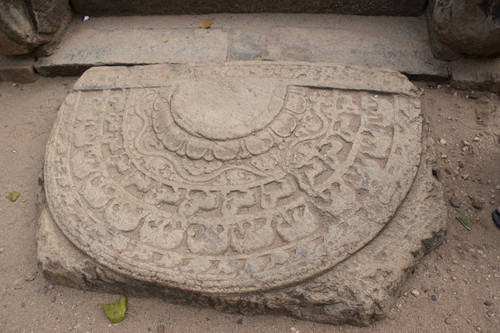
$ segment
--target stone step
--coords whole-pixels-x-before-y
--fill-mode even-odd
[[[78,75],[90,67],[108,65],[129,65],[171,63],[201,63],[208,62],[219,63],[246,60],[328,62],[391,68],[409,75],[432,77],[449,77],[448,62],[434,59],[429,46],[425,19],[421,17],[376,17],[322,14],[224,14],[202,15],[115,17],[91,18],[86,21],[74,21],[55,52],[51,56],[38,59],[34,68],[41,74],[50,76],[63,75]],[[215,22],[209,29],[202,29],[198,26],[205,17]]]

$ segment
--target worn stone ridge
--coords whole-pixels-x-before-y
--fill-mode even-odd
[[[62,105],[47,147],[44,175],[46,206],[40,220],[39,260],[45,274],[54,281],[74,286],[161,294],[166,299],[203,305],[215,303],[227,310],[258,313],[279,312],[319,322],[365,324],[383,313],[405,277],[405,272],[435,239],[438,244],[444,231],[439,211],[428,211],[428,207],[442,207],[441,189],[431,175],[429,143],[422,144],[422,120],[417,89],[402,75],[393,71],[331,64],[242,62],[238,63],[161,65],[126,68],[93,68],[79,80]],[[395,246],[403,252],[393,254]]]
[[[331,63],[285,62],[268,62],[244,61],[218,64],[168,64],[144,66],[137,66],[95,67],[86,71],[74,85],[73,90],[92,90],[138,88],[151,88],[165,86],[165,81],[188,79],[195,77],[201,77],[216,78],[226,73],[234,71],[234,76],[252,76],[264,79],[275,77],[286,79],[288,84],[321,88],[369,91],[396,94],[402,94],[418,98],[420,92],[406,77],[398,72],[387,69],[381,69],[373,70],[363,66],[335,64]],[[280,73],[284,69],[287,73]]]
[[[112,65],[140,65],[166,63],[193,63],[239,61],[244,60],[330,62],[390,68],[406,74],[437,77],[449,77],[447,62],[434,59],[429,45],[426,24],[424,18],[402,17],[371,17],[324,14],[214,14],[209,16],[214,22],[210,29],[204,30],[199,28],[200,22],[208,16],[181,16],[121,17],[91,18],[85,22],[75,21],[53,55],[38,60],[35,66],[36,70],[43,75],[80,75],[90,67]]]
[[[109,0],[105,2],[97,0],[71,0],[72,6],[76,12],[85,15],[99,16],[138,15],[192,14],[215,13],[283,12],[310,13],[331,13],[357,15],[383,15],[406,16],[421,16],[427,0],[402,0],[398,1],[384,0],[353,0],[333,1],[329,0],[307,1],[275,0],[256,0],[252,1],[244,0],[200,0],[195,3],[179,0],[163,1],[147,0],[137,1],[131,0],[125,1]]]

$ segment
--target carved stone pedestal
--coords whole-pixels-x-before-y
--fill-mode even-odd
[[[423,130],[418,90],[398,72],[330,64],[246,62],[211,65],[157,65],[153,66],[94,68],[85,73],[62,105],[47,148],[44,180],[46,203],[40,218],[39,261],[46,276],[55,282],[86,289],[162,296],[170,301],[213,306],[220,309],[248,313],[282,313],[304,319],[335,324],[344,323],[363,325],[383,316],[417,259],[440,243],[446,229],[441,186],[432,176],[432,148]]]

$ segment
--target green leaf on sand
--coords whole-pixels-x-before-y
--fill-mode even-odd
[[[462,224],[467,230],[471,230],[471,225],[469,220],[467,216],[463,213],[459,213],[456,217]]]
[[[101,306],[104,310],[107,316],[112,323],[120,323],[125,317],[125,316],[127,309],[127,297],[122,295],[119,301],[114,303],[108,304],[100,304]]]
[[[18,198],[20,195],[20,193],[14,192],[9,192],[9,193],[8,197],[11,202],[15,202]]]

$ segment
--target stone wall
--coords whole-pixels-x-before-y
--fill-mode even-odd
[[[127,0],[123,1],[113,0],[104,1],[100,0],[70,0],[76,13],[84,15],[97,16],[132,15],[192,14],[217,13],[287,12],[292,13],[332,13],[358,15],[414,16],[422,15],[427,0],[327,0],[307,1],[285,0],[168,0]]]

